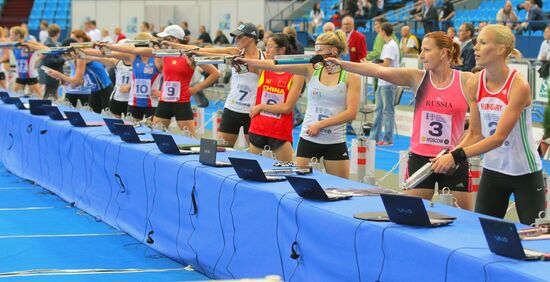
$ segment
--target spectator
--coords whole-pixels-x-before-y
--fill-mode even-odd
[[[506,0],[504,7],[499,10],[496,15],[496,19],[498,24],[506,25],[507,26],[513,29],[516,25],[516,23],[519,19],[515,12],[513,11],[512,6],[512,2],[508,0],[507,2]]]
[[[379,79],[378,86],[376,90],[376,100],[375,117],[370,134],[369,139],[375,140],[379,146],[386,146],[393,145],[393,135],[395,119],[394,114],[394,107],[395,85],[381,79]],[[390,23],[386,22],[381,25],[379,33],[385,42],[379,59],[383,60],[382,65],[386,67],[398,68],[400,63],[400,54],[399,49],[393,37],[393,27]],[[380,133],[384,133],[380,141],[379,137]],[[384,129],[382,130],[382,124]]]
[[[526,16],[526,21],[520,24],[517,28],[518,33],[522,33],[527,30],[533,31],[540,30],[545,30],[546,24],[542,21],[547,20],[541,9],[536,3],[535,0],[526,0],[523,6],[528,12]]]
[[[328,22],[323,25],[323,33],[329,32],[333,32],[335,31],[335,27],[333,23],[332,22]]]
[[[344,15],[348,15],[352,17],[355,16],[359,9],[358,7],[357,0],[345,0],[343,1],[343,5],[344,9],[348,12]]]
[[[297,50],[294,51],[293,54],[304,54],[305,50],[303,45],[297,38],[297,34],[296,30],[292,27],[290,26],[288,26],[284,28],[282,33],[290,37],[290,42],[295,41]]]
[[[457,36],[456,35],[456,29],[452,26],[447,29],[447,36],[453,40],[453,42],[455,42],[460,45],[460,42]]]
[[[376,0],[365,0],[364,4],[365,4],[364,8],[367,12],[366,15],[368,19],[373,18],[383,13],[383,0],[381,4],[380,5],[380,1]]]
[[[341,15],[339,11],[338,11],[334,13],[330,20],[334,24],[335,28],[340,28],[341,26]]]
[[[445,0],[445,1],[443,5],[443,12],[441,20],[440,18],[441,24],[441,29],[444,31],[448,29],[448,27],[452,27],[454,25],[452,19],[454,18],[455,14],[455,9],[453,3],[449,0]]]
[[[472,71],[476,64],[474,53],[474,46],[472,42],[473,34],[474,36],[475,30],[473,24],[469,23],[465,23],[460,26],[458,36],[459,40],[459,44],[461,48],[461,54],[462,66],[456,68],[463,71]]]
[[[23,22],[25,23],[20,24],[22,25],[20,26],[25,35],[24,40],[25,41],[37,41],[35,37],[28,32],[28,27],[27,23]]]
[[[199,28],[199,35],[198,39],[194,42],[197,44],[205,43],[208,44],[212,44],[212,40],[209,34],[206,30],[206,28],[204,25],[200,25]]]
[[[43,19],[40,23],[40,30],[39,37],[40,43],[44,44],[44,43],[48,37],[48,22],[44,20]]]
[[[354,29],[354,19],[350,16],[345,16],[342,21],[342,31],[346,34],[347,38],[348,47],[349,53],[347,60],[354,62],[362,62],[366,60],[367,53],[367,49],[366,42],[364,35]]]
[[[148,22],[144,21],[140,24],[139,31],[139,32],[143,32],[150,33],[151,29],[150,31],[150,24]]]
[[[265,42],[263,39],[265,35],[265,29],[262,23],[257,25],[258,35],[258,39],[257,48],[265,52],[266,46],[267,39]]]
[[[99,29],[97,29],[96,22],[95,20],[91,20],[87,22],[86,26],[87,26],[86,30],[86,34],[90,37],[91,41],[99,41],[101,37],[101,33]]]
[[[418,16],[417,15],[416,20],[421,21],[423,22],[424,30],[426,34],[433,31],[437,31],[439,30],[438,25],[439,27],[439,18],[437,9],[433,3],[433,0],[425,0],[425,4],[423,9],[422,16]]]
[[[114,28],[114,33],[116,37],[115,39],[115,43],[117,43],[122,40],[125,39],[126,39],[126,37],[122,32],[120,27],[118,26]]]
[[[57,90],[59,85],[59,81],[53,78],[46,75],[42,70],[39,74],[44,77],[43,81],[45,85],[45,90],[44,99],[48,99],[50,97],[57,98]],[[61,34],[61,29],[57,24],[53,24],[48,27],[47,32],[48,36],[44,42],[44,45],[48,47],[60,47],[61,45],[58,41]],[[61,72],[63,71],[63,66],[65,61],[62,56],[45,56],[42,60],[42,65]]]
[[[485,21],[480,21],[482,22],[479,22],[477,29],[477,33],[479,34],[484,27],[488,25],[489,24]]]
[[[410,27],[405,25],[401,29],[401,34],[400,49],[403,54],[419,54],[420,49],[419,46],[419,42],[416,36],[412,34],[411,35]]]
[[[541,44],[539,52],[537,58],[537,60],[544,61],[550,61],[550,25],[549,25],[545,28],[544,35],[544,40]]]
[[[188,28],[188,23],[187,21],[183,21],[180,23],[180,27],[184,30],[185,34],[185,40],[190,41],[191,33],[189,29]]]
[[[225,35],[222,30],[218,30],[216,33],[216,36],[214,40],[214,44],[218,45],[222,45],[229,44],[228,38]]]
[[[265,47],[269,39],[270,38],[272,37],[274,33],[271,31],[266,31],[263,36],[263,39],[262,40],[264,44]]]
[[[100,41],[103,42],[113,43],[113,40],[110,36],[109,31],[107,29],[103,28],[101,31],[101,37]]]
[[[379,59],[382,50],[385,43],[380,33],[380,29],[382,24],[386,22],[388,22],[386,18],[376,18],[374,24],[374,29],[377,34],[373,46],[373,50],[367,53],[367,61],[371,61]],[[396,37],[394,32],[393,34],[392,32],[395,43],[399,42]]]
[[[322,11],[320,7],[320,3],[319,2],[314,5],[312,10],[310,13],[310,17],[311,21],[310,26],[310,33],[316,33],[317,28],[323,24],[324,19],[325,15],[323,11]]]

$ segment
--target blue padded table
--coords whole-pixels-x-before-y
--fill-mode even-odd
[[[0,161],[13,173],[22,178],[32,180],[95,217],[129,234],[141,242],[179,262],[190,264],[198,271],[212,278],[255,277],[276,274],[289,281],[550,281],[550,262],[523,262],[495,255],[489,251],[478,220],[479,214],[439,205],[429,210],[456,216],[457,220],[452,225],[439,228],[420,228],[356,220],[353,213],[383,211],[380,197],[357,197],[350,200],[334,202],[315,202],[298,197],[287,182],[262,183],[240,180],[232,168],[213,168],[200,165],[198,155],[173,156],[160,153],[155,144],[129,144],[110,134],[106,127],[74,128],[66,121],[54,121],[45,116],[35,116],[0,102]],[[363,184],[350,181],[314,171],[313,176],[325,187],[368,188]],[[233,151],[218,154],[218,159],[227,160],[228,156],[255,158],[267,169],[274,161],[243,152]],[[523,242],[527,248],[550,252],[550,241]],[[86,121],[101,121],[101,116],[83,111]],[[176,136],[177,143],[197,143],[199,141]],[[147,133],[146,127],[137,130]],[[151,138],[148,133],[141,138]]]

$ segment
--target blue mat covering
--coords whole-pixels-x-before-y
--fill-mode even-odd
[[[74,128],[63,122],[57,122],[14,110],[12,106],[0,104],[0,155],[7,168],[19,176],[36,182],[99,219],[128,233],[163,254],[185,264],[191,264],[195,269],[212,278],[261,277],[270,274],[278,274],[288,281],[527,281],[550,278],[549,262],[520,262],[494,255],[489,251],[476,214],[444,206],[437,206],[431,210],[457,216],[457,221],[450,226],[432,229],[417,228],[385,223],[363,222],[352,217],[354,213],[384,210],[379,197],[359,197],[346,201],[326,203],[303,200],[297,196],[287,182],[261,184],[238,179],[232,168],[213,168],[200,166],[197,156],[169,156],[161,154],[154,144],[128,144],[107,133],[107,128]],[[110,243],[103,237],[85,238],[78,244],[65,246],[75,252],[105,250]],[[312,176],[324,186],[368,188],[366,185],[315,172]],[[241,152],[219,153],[220,160],[226,160],[228,156],[244,156],[257,159],[265,169],[271,167],[273,161]],[[550,252],[550,243],[546,241],[525,242],[526,247]],[[99,120],[101,116],[83,112],[86,120]],[[176,135],[177,143],[189,143],[194,141]],[[300,256],[296,259],[291,258],[292,248]],[[11,252],[21,252],[20,246],[13,246]],[[53,268],[56,263],[37,262]],[[68,252],[68,267],[74,255]],[[87,263],[75,258],[81,267]],[[52,239],[48,244],[54,245],[60,242]],[[27,263],[36,263],[31,255]]]

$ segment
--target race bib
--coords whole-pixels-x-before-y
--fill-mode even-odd
[[[174,102],[179,101],[181,92],[181,83],[178,81],[165,81],[163,85],[162,92],[162,97],[163,101]]]
[[[331,117],[332,116],[332,112],[328,109],[321,108],[317,107],[316,109],[317,121],[321,121]],[[322,128],[319,133],[320,134],[328,134],[328,135],[332,134],[332,133],[334,126],[330,126],[328,127]]]
[[[25,60],[18,60],[17,63],[17,68],[19,73],[28,73],[28,62]]]
[[[267,91],[262,91],[261,104],[274,105],[284,104],[284,96],[285,95],[272,93]],[[262,111],[259,115],[271,117],[279,119],[281,118],[281,114],[278,114],[265,111]]]
[[[146,99],[150,97],[151,91],[150,79],[135,79],[134,82],[134,86],[135,94],[136,98]]]
[[[254,98],[254,96],[249,94],[253,92],[252,91],[248,86],[242,84],[238,84],[236,88],[238,89],[238,96],[234,98],[231,102],[234,104],[245,107],[249,108],[251,105],[250,97]]]
[[[452,116],[428,111],[423,111],[421,121],[420,143],[423,144],[433,145],[446,147],[451,144],[452,120]]]
[[[130,76],[128,75],[124,75],[120,77],[119,85],[122,85],[129,84],[130,80]]]
[[[83,82],[83,86],[88,87],[92,89],[96,89],[97,88],[96,85],[91,79],[88,74],[84,74],[83,78],[84,84]]]

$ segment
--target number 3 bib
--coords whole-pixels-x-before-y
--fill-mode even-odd
[[[171,102],[175,102],[179,101],[180,98],[181,84],[179,81],[165,81],[163,85],[162,98],[163,101]]]
[[[451,144],[452,120],[452,116],[428,111],[423,111],[422,114],[421,124],[420,139],[420,144],[426,144],[446,147]]]

